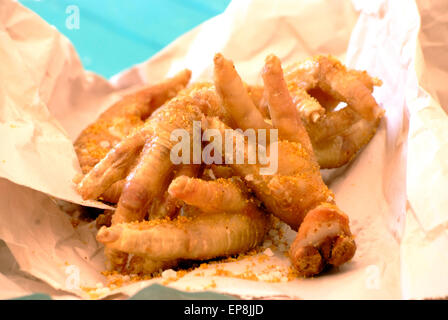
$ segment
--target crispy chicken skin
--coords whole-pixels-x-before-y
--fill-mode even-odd
[[[351,259],[355,252],[356,246],[349,229],[349,221],[347,217],[335,204],[333,194],[324,183],[320,174],[319,166],[313,152],[310,139],[297,113],[283,76],[283,72],[280,61],[277,57],[271,55],[266,58],[266,62],[263,71],[263,77],[272,124],[278,129],[278,157],[279,161],[277,174],[269,175],[259,175],[259,165],[237,164],[231,165],[235,172],[242,177],[266,207],[268,211],[287,223],[298,232],[296,240],[290,250],[290,258],[298,273],[303,276],[311,276],[320,273],[326,264],[339,265]],[[219,83],[242,83],[234,78],[239,78],[231,61],[225,59],[222,55],[218,54],[214,58],[215,68],[215,86],[220,88],[219,93],[230,113],[237,117],[241,114],[251,114],[255,112],[252,105],[227,98],[233,94],[234,88],[228,89]],[[218,119],[214,118],[209,121],[209,126],[223,130],[226,126]],[[243,118],[233,118],[239,127],[247,126],[247,121]],[[239,110],[238,113],[230,111],[244,106],[251,109],[249,111]],[[313,241],[304,241],[310,238],[310,228],[314,233]],[[246,96],[242,101],[248,101]],[[332,231],[337,228],[337,232]]]
[[[337,206],[333,193],[323,181],[320,169],[338,167],[348,163],[373,136],[384,113],[372,96],[373,87],[382,83],[365,72],[348,69],[332,56],[317,56],[283,69],[279,58],[274,55],[267,56],[262,72],[263,86],[250,86],[243,81],[231,61],[219,53],[214,56],[214,82],[200,82],[187,86],[191,73],[184,71],[170,79],[126,97],[112,107],[82,133],[75,145],[85,175],[77,184],[77,190],[84,199],[100,199],[116,203],[116,210],[106,212],[100,219],[97,240],[103,244],[110,269],[129,273],[147,274],[174,267],[184,260],[204,260],[246,252],[260,244],[270,227],[269,218],[270,213],[288,224],[297,234],[289,250],[289,258],[298,275],[308,277],[318,275],[328,266],[338,267],[352,259],[356,251],[356,245],[350,229],[348,216]],[[170,156],[178,141],[172,140],[172,132],[181,129],[186,133],[192,147],[194,123],[200,123],[204,130],[213,129],[224,137],[228,131],[233,132],[232,150],[237,150],[237,141],[246,141],[242,130],[264,131],[269,142],[266,148],[278,161],[275,173],[262,174],[268,164],[257,161],[251,164],[249,150],[261,148],[259,144],[244,147],[243,162],[217,163],[174,164]],[[221,145],[213,155],[226,160],[225,146]],[[344,108],[336,108],[341,101],[348,105]],[[217,145],[224,142],[218,140],[209,143]]]

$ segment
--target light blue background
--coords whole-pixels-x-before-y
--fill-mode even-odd
[[[191,0],[187,1],[175,0],[19,0],[22,4],[36,12],[49,23],[53,25],[62,33],[69,38],[74,45],[85,68],[95,72],[107,78],[133,65],[146,60],[181,35],[208,19],[224,11],[231,0]],[[67,8],[72,5],[79,7],[79,29],[68,29],[65,22],[72,12],[66,13]]]

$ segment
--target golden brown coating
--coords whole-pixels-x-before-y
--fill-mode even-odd
[[[153,126],[148,125],[143,127],[139,130],[131,134],[116,145],[107,153],[105,157],[98,162],[83,178],[77,185],[77,190],[84,199],[97,199],[111,186],[115,183],[123,179],[128,175],[130,168],[134,166],[135,160],[141,151],[147,137],[152,136],[154,132]]]
[[[84,178],[78,185],[78,190],[85,199],[95,199],[105,191],[112,184],[126,177],[126,183],[124,187],[113,218],[114,223],[137,221],[144,219],[152,200],[161,196],[169,183],[168,178],[175,166],[170,159],[171,148],[178,142],[170,140],[171,132],[176,129],[183,129],[190,133],[191,138],[193,121],[201,121],[203,115],[188,97],[179,97],[171,100],[148,119],[143,127],[125,139],[112,149],[105,158],[98,163]],[[129,168],[137,156],[138,164],[128,173]]]
[[[278,136],[280,140],[286,140],[299,143],[306,148],[309,153],[313,152],[312,147],[305,128],[300,120],[298,111],[297,110],[293,103],[285,81],[283,75],[280,59],[273,55],[269,55],[266,59],[262,74],[263,80],[265,85],[266,101],[268,104],[270,117],[272,121],[273,126],[278,129]]]
[[[184,95],[190,97],[200,109],[202,113],[206,115],[219,117],[223,122],[230,126],[234,125],[232,124],[232,118],[228,112],[223,106],[220,101],[214,85],[213,83],[209,82],[198,82],[192,84],[185,89],[180,92],[179,97]]]
[[[260,244],[266,233],[269,220],[265,214],[257,208],[253,202],[248,201],[244,209],[238,212],[229,212],[201,213],[193,217],[179,216],[173,220],[165,219],[159,219],[135,223],[123,223],[101,228],[97,235],[97,240],[104,244],[107,248],[145,256],[154,260],[168,261],[181,259],[196,260],[203,260],[245,252]]]
[[[338,265],[350,260],[355,250],[354,241],[348,229],[348,218],[335,206],[333,195],[324,183],[320,174],[319,166],[314,156],[309,136],[302,126],[300,118],[294,116],[293,103],[282,74],[283,72],[277,57],[269,56],[266,60],[263,77],[269,109],[274,126],[279,126],[278,159],[278,169],[276,173],[269,175],[260,175],[260,164],[249,165],[246,161],[242,164],[231,164],[235,172],[244,179],[249,187],[269,211],[298,231],[298,239],[290,257],[292,263],[301,275],[308,276],[319,273],[329,260]],[[331,207],[338,214],[340,231],[346,238],[333,242],[338,245],[333,250],[327,249],[327,256],[317,256],[322,244],[332,234],[328,232],[327,226],[324,222],[332,223],[333,215],[327,215],[323,208]],[[207,126],[223,131],[227,126],[215,118],[209,118]],[[302,240],[303,234],[309,235],[308,228],[315,230],[313,242],[304,244]],[[221,62],[224,58],[220,56],[216,68],[231,68],[231,61]],[[244,108],[248,104],[240,103],[236,98],[230,108],[237,106]],[[241,119],[233,118],[237,125],[243,124]],[[219,95],[230,95],[230,92],[219,91]],[[246,114],[250,111],[240,110],[239,114]],[[215,76],[215,82],[223,80]],[[313,268],[306,268],[307,264],[312,264]],[[346,218],[343,224],[340,217]],[[239,97],[243,102],[248,99]],[[307,241],[311,238],[304,236]],[[253,114],[252,107],[248,106]],[[304,220],[308,222],[303,225]],[[219,87],[218,83],[214,84]]]
[[[262,175],[260,169],[262,164],[249,164],[247,150],[244,163],[240,164],[230,164],[234,171],[245,180],[249,187],[264,204],[269,211],[290,225],[293,229],[297,230],[306,213],[321,202],[333,201],[333,195],[322,180],[318,166],[314,159],[307,132],[301,126],[300,118],[287,116],[293,112],[291,98],[287,92],[278,58],[271,56],[267,59],[264,75],[265,87],[268,87],[268,100],[273,103],[268,107],[274,116],[273,124],[279,124],[283,127],[279,131],[279,137],[293,138],[292,141],[282,140],[278,142],[278,169],[276,173],[271,175]],[[222,81],[242,83],[230,77],[237,77],[236,73],[224,69],[235,70],[231,61],[219,56],[218,62],[215,66],[220,74],[228,74],[229,76],[225,78],[215,76],[215,81]],[[223,135],[225,130],[230,129],[217,118],[208,118],[208,127],[220,130]],[[223,86],[219,94],[225,96],[231,96],[233,88]],[[231,108],[243,108],[245,104],[239,102],[240,96],[232,101],[235,106],[225,105]],[[244,119],[234,117],[234,122],[240,127],[246,125]],[[234,131],[234,151],[236,148],[236,137],[243,134]],[[261,116],[258,110],[249,105],[250,113],[257,113]],[[246,98],[240,99],[247,102],[247,91]],[[277,83],[283,81],[283,86]],[[240,113],[246,113],[243,109]],[[256,127],[253,129],[265,129]],[[216,82],[216,87],[220,86]]]
[[[193,100],[186,95],[169,101],[150,117],[140,129],[132,133],[118,144],[99,162],[84,177],[78,185],[78,192],[86,199],[96,199],[112,185],[123,179],[126,181],[123,187],[115,212],[112,217],[112,226],[123,223],[143,220],[149,214],[160,213],[160,207],[158,201],[163,198],[168,186],[170,177],[174,169],[174,165],[170,159],[171,148],[177,142],[170,140],[171,132],[176,129],[186,129],[192,137],[192,124],[194,120],[202,121],[202,113],[194,104]],[[105,253],[108,259],[109,267],[115,270],[123,270],[128,259],[128,253],[108,247]],[[163,213],[168,215],[177,213],[177,203],[171,208],[164,207]],[[168,194],[164,201],[170,202],[173,201]]]
[[[96,164],[106,156],[109,151],[123,139],[139,127],[143,125],[145,119],[149,117],[154,110],[173,97],[188,84],[191,76],[191,70],[183,70],[173,77],[154,85],[148,86],[134,93],[125,96],[101,114],[97,120],[82,131],[74,143],[75,151],[83,174],[87,174]],[[117,203],[126,181],[118,181],[102,192],[101,200],[111,203]],[[128,172],[123,173],[125,176]]]
[[[168,191],[170,195],[183,201],[189,205],[197,207],[203,211],[212,213],[217,212],[235,212],[243,210],[246,207],[248,199],[248,195],[244,192],[244,185],[237,177],[228,179],[224,179],[220,178],[215,180],[209,181],[196,178],[190,178],[186,176],[180,176],[172,181],[169,187]]]
[[[330,56],[315,56],[300,63],[289,66],[285,71],[285,78],[290,92],[310,137],[316,157],[321,168],[336,168],[350,162],[360,149],[369,142],[375,133],[384,112],[379,106],[372,95],[373,87],[381,85],[381,81],[371,77],[364,71],[348,69],[339,61],[335,58]],[[334,110],[339,102],[345,102],[348,106],[338,110]]]
[[[318,55],[298,63],[292,64],[285,68],[285,81],[292,100],[305,127],[311,140],[315,155],[321,168],[335,168],[343,166],[352,160],[363,146],[369,142],[375,133],[384,114],[384,110],[379,107],[372,95],[374,86],[379,86],[383,83],[378,79],[369,76],[367,72],[347,68],[334,57]],[[258,99],[256,105],[264,118],[270,118],[269,104],[266,97],[267,93],[265,87],[263,99]],[[344,102],[348,105],[342,108],[339,106],[340,102]],[[271,99],[275,97],[278,90],[274,89]],[[277,86],[282,82],[271,82]]]
[[[373,87],[381,85],[381,81],[368,75],[366,71],[361,71],[352,69],[348,69],[344,66],[335,58],[331,56],[316,55],[303,61],[289,65],[285,69],[285,78],[292,96],[293,100],[302,116],[305,121],[310,122],[314,122],[327,111],[332,111],[340,101],[349,102],[345,99],[353,99],[353,94],[347,91],[348,87],[355,85],[361,90],[364,90],[359,83],[351,84],[352,81],[359,82],[372,94]]]
[[[349,228],[349,220],[347,216],[334,205],[326,204],[322,204],[309,212],[302,223],[298,232],[297,236],[292,244],[289,252],[292,262],[301,276],[311,276],[320,273],[326,265],[339,266],[349,260],[354,256],[356,249],[356,245]]]
[[[239,121],[236,123],[238,127],[244,130],[250,128],[270,128],[270,126],[265,122],[263,117],[258,110],[248,93],[232,62],[226,59],[219,53],[214,56],[214,83],[222,103],[234,121]]]
[[[110,149],[130,133],[136,128],[143,124],[144,120],[151,115],[154,110],[173,97],[188,84],[191,76],[191,70],[183,70],[173,77],[165,80],[157,84],[148,86],[134,93],[125,96],[101,114],[97,120],[82,131],[74,143],[75,150],[83,173],[87,173],[91,168],[105,156]]]
[[[266,207],[269,211],[296,230],[308,211],[322,202],[333,202],[333,194],[324,183],[320,174],[319,167],[313,158],[313,155],[306,150],[300,143],[285,141],[278,141],[278,166],[277,173],[272,175],[262,175],[259,170],[264,166],[260,164],[249,164],[247,152],[245,155],[244,163],[239,164],[235,163],[230,165],[234,172],[243,179],[256,196]],[[219,119],[213,118],[209,118],[207,124],[207,128],[218,129],[224,134],[224,130],[229,130],[230,128],[224,125]],[[236,138],[242,134],[234,130],[234,149],[236,149]]]
[[[147,276],[158,272],[162,270],[173,268],[177,266],[179,262],[178,260],[169,260],[165,261],[152,259],[146,255],[132,255],[127,264],[123,268],[122,272],[128,274]]]
[[[154,112],[150,111],[145,121],[140,117],[146,109],[135,107],[133,112],[122,116],[130,121],[137,114],[142,123],[118,143],[110,147],[108,152],[84,177],[78,184],[78,190],[85,199],[108,199],[118,201],[117,208],[113,215],[104,215],[104,223],[97,235],[97,240],[105,245],[105,252],[110,268],[122,272],[150,274],[162,269],[175,267],[181,260],[202,260],[242,253],[255,247],[262,241],[269,227],[269,220],[265,210],[289,224],[298,233],[289,251],[291,262],[301,276],[312,276],[321,272],[326,265],[339,266],[350,260],[356,252],[356,245],[350,230],[348,217],[336,206],[333,193],[322,180],[319,163],[326,167],[339,166],[345,163],[371,138],[383,113],[371,95],[374,85],[380,84],[366,73],[347,69],[333,57],[318,56],[292,67],[284,75],[280,60],[274,55],[267,56],[262,73],[264,86],[251,86],[244,83],[236,71],[232,62],[218,53],[214,59],[214,83],[196,83],[185,89]],[[227,145],[237,151],[239,141],[249,141],[242,131],[232,129],[252,130],[258,134],[265,130],[270,163],[261,162],[259,152],[255,164],[249,160],[251,151],[264,149],[260,144],[247,144],[242,152],[243,162],[212,164],[203,159],[201,164],[175,164],[170,156],[178,141],[172,140],[172,133],[179,128],[188,134],[189,148],[193,145],[194,122],[200,123],[204,129],[214,129],[223,137],[233,131],[233,139],[225,142],[227,147],[214,149],[218,159],[228,160]],[[340,110],[335,109],[338,101],[346,101],[347,107]],[[273,161],[276,165],[274,172],[266,173]],[[212,145],[223,144],[219,139],[213,139]],[[271,140],[277,134],[279,139]]]
[[[194,207],[187,207],[195,210],[185,210],[183,215],[173,219],[165,218],[154,219],[142,222],[132,222],[115,224],[109,227],[102,227],[97,234],[97,239],[105,245],[107,256],[112,269],[141,274],[149,274],[159,270],[176,266],[180,260],[203,260],[245,252],[257,246],[263,239],[268,229],[269,221],[268,216],[250,199],[245,191],[241,189],[244,185],[234,179],[226,181],[207,181],[181,176],[172,181],[169,189],[171,195]],[[227,193],[233,195],[225,199],[237,203],[227,205],[219,210],[215,207],[211,207],[206,199],[213,202],[213,198],[203,198],[201,202],[192,194],[191,190],[199,191],[201,195]],[[129,254],[133,255],[127,264],[122,263]]]
[[[234,125],[232,117],[222,103],[214,85],[212,82],[197,82],[190,85],[179,93],[179,95],[186,95],[191,97],[206,116],[217,117],[226,124],[233,127]],[[264,88],[261,86],[255,86],[244,84],[245,88],[246,88],[250,98],[255,106],[264,105],[265,98],[264,95]]]
[[[168,187],[162,196],[153,200],[150,207],[148,211],[148,220],[163,218],[167,217],[172,218],[176,217],[179,213],[179,211],[183,205],[183,201],[169,192]],[[183,164],[176,166],[179,168],[175,168],[174,173],[170,186],[172,185],[175,180],[183,178],[192,178],[197,177],[200,173],[201,169],[201,165],[189,164]]]

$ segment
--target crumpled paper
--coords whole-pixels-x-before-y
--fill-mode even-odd
[[[384,81],[383,86],[375,89],[374,96],[386,112],[377,134],[352,163],[336,170],[324,170],[323,175],[335,194],[338,205],[349,215],[358,250],[352,261],[317,278],[273,281],[255,281],[217,274],[216,268],[194,270],[166,285],[182,290],[198,291],[205,289],[245,297],[279,297],[297,299],[403,299],[448,296],[447,252],[448,244],[445,188],[448,184],[448,165],[444,159],[444,146],[448,140],[447,117],[440,103],[446,100],[447,92],[440,85],[446,74],[442,54],[431,50],[435,44],[443,47],[443,37],[433,35],[434,25],[421,29],[419,9],[436,24],[445,21],[434,9],[443,5],[442,1],[434,2],[434,6],[410,1],[289,1],[275,2],[262,0],[233,1],[224,13],[206,22],[178,39],[151,59],[119,74],[109,81],[83,69],[76,52],[67,39],[32,12],[13,1],[5,0],[0,3],[0,168],[0,237],[4,242],[1,249],[0,297],[46,291],[56,298],[92,298],[84,288],[97,288],[95,298],[110,296],[124,299],[153,282],[163,283],[163,278],[137,282],[109,291],[101,289],[105,280],[101,273],[104,268],[103,248],[95,240],[94,223],[82,224],[75,228],[55,200],[60,199],[85,206],[104,207],[99,202],[84,202],[73,189],[72,179],[79,170],[72,143],[81,130],[124,93],[143,84],[156,82],[186,67],[193,71],[193,81],[211,79],[213,55],[218,51],[233,60],[244,81],[259,84],[261,68],[266,54],[275,53],[285,64],[319,53],[330,53],[344,60],[348,66],[365,70]],[[289,263],[281,251],[271,256],[262,255],[216,265],[234,274],[242,274],[246,268],[263,269],[275,264],[277,268],[287,270]],[[287,233],[290,241],[295,233],[291,231]]]

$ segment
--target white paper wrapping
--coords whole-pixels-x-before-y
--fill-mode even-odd
[[[84,70],[73,48],[67,39],[33,13],[15,2],[6,0],[0,2],[0,220],[0,237],[8,247],[3,249],[16,264],[0,269],[0,298],[44,290],[56,298],[91,298],[83,288],[100,286],[106,279],[99,273],[105,268],[102,248],[96,241],[94,223],[72,228],[69,215],[61,211],[53,199],[63,199],[78,204],[102,207],[98,202],[83,202],[73,189],[72,179],[79,170],[72,143],[81,130],[124,92],[145,83],[153,83],[184,68],[193,70],[193,81],[211,78],[213,55],[218,51],[233,60],[239,73],[248,83],[257,83],[265,55],[275,53],[285,64],[319,53],[330,53],[344,60],[348,66],[365,70],[383,81],[383,86],[374,90],[374,96],[387,113],[375,137],[353,162],[343,168],[322,173],[336,195],[337,204],[349,215],[358,250],[352,261],[337,269],[312,279],[283,280],[279,282],[246,280],[236,277],[217,275],[216,266],[203,270],[195,270],[167,285],[184,290],[211,290],[247,297],[281,297],[311,299],[403,299],[448,296],[448,268],[447,199],[444,194],[448,184],[448,166],[445,146],[448,140],[448,119],[440,103],[447,101],[448,93],[441,85],[448,77],[441,50],[433,50],[447,45],[435,26],[427,23],[428,19],[442,25],[446,16],[437,14],[434,8],[444,6],[443,1],[418,5],[413,1],[263,1],[233,1],[224,12],[181,37],[148,61],[124,71],[109,81]],[[248,267],[258,271],[275,264],[281,272],[289,267],[288,259],[279,251],[271,257],[261,255],[218,266],[239,276]],[[123,298],[160,279],[135,283],[112,291],[98,290],[97,298],[117,293],[114,297]],[[419,8],[425,18],[421,28]],[[290,241],[295,235],[291,230],[287,235]]]

